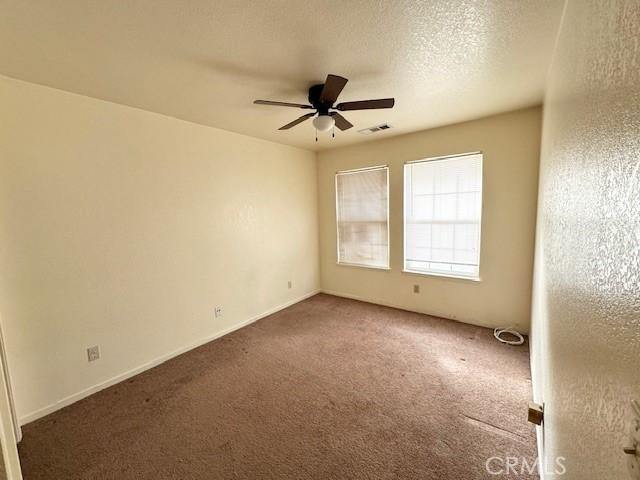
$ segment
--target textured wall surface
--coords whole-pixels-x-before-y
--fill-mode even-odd
[[[0,305],[19,417],[28,419],[43,413],[68,398],[171,353],[193,345],[319,289],[316,161],[314,153],[61,91],[0,77]],[[98,362],[87,363],[85,348],[99,343],[102,355]],[[223,317],[214,319],[214,306],[224,307]]]
[[[592,1],[570,0],[565,14],[551,71],[545,107],[540,182],[533,307],[533,349],[532,353],[535,396],[545,403],[545,429],[540,438],[548,465],[558,456],[567,457],[567,474],[560,478],[571,480],[628,478],[622,449],[630,415],[629,401],[640,398],[640,7],[639,1]]]
[[[529,331],[537,191],[537,178],[540,152],[541,108],[535,107],[467,122],[318,153],[319,206],[321,243],[320,256],[322,289],[328,292],[485,326],[514,326],[522,331]],[[480,281],[403,273],[403,169],[405,161],[473,151],[483,151],[483,199],[480,265]],[[337,265],[335,197],[335,175],[337,171],[377,165],[389,165],[390,271]],[[421,285],[420,294],[413,293],[414,284]]]

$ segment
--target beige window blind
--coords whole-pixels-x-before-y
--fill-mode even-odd
[[[340,172],[336,174],[337,248],[338,263],[342,264],[376,268],[389,268],[389,233],[388,210],[388,168],[384,166],[364,169]]]

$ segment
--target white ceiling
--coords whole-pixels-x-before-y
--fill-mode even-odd
[[[318,150],[438,126],[541,103],[544,84],[564,0],[453,0],[447,1],[349,0],[68,0],[62,1],[0,0],[0,74],[282,143]],[[317,144],[311,121],[284,132],[276,129],[307,111],[290,108],[252,105],[254,98],[306,103],[307,87],[322,82],[329,72],[350,78],[339,101],[387,97],[396,97],[395,109],[343,113],[356,127],[346,132],[336,131],[336,139],[324,133]],[[385,121],[395,128],[366,137],[356,131]]]

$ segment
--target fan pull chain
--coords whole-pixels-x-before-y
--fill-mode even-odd
[[[335,138],[335,123],[334,126],[332,128],[332,138]]]
[[[315,129],[316,133],[316,137],[315,140],[317,143],[318,139],[317,128]]]

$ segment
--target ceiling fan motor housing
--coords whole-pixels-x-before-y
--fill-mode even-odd
[[[332,106],[332,103],[324,103],[320,101],[320,97],[324,87],[324,84],[317,84],[309,88],[308,97],[309,103],[317,110],[320,115],[328,115],[329,110]]]

